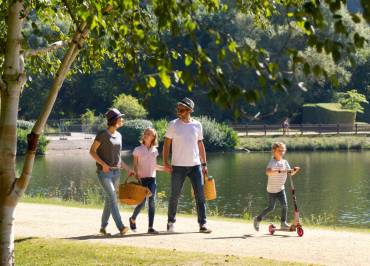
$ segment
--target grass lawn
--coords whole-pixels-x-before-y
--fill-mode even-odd
[[[49,239],[26,238],[24,239],[16,239],[15,248],[16,264],[21,265],[85,265],[83,266],[92,265],[258,265],[262,265],[266,266],[273,265],[306,265],[301,263],[289,262],[284,262],[259,258],[209,254],[192,252],[185,252],[173,250],[133,247],[126,246],[97,244],[76,242],[71,240]]]

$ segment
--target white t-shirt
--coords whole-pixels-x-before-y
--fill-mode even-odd
[[[280,173],[276,172],[269,174],[268,179],[267,188],[267,192],[272,193],[277,193],[285,189],[284,185],[286,181],[287,177],[287,173],[285,172]],[[286,170],[291,169],[289,164],[287,160],[283,159],[282,159],[278,161],[273,158],[268,162],[267,168],[271,168],[273,170]]]
[[[152,177],[156,177],[156,166],[157,164],[156,159],[158,155],[158,151],[157,148],[153,147],[152,146],[149,150],[145,145],[141,145],[141,146],[136,147],[133,152],[133,155],[138,157],[138,167],[137,165],[138,172],[138,176],[139,178]]]
[[[190,123],[185,123],[179,119],[175,119],[169,123],[165,136],[167,138],[172,139],[172,159],[171,163],[175,166],[191,166],[200,165],[201,163],[199,155],[198,141],[203,140],[203,131],[201,123],[195,119],[191,119]]]

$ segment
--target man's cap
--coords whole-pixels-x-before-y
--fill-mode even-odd
[[[112,108],[108,110],[105,114],[106,117],[108,121],[117,119],[118,118],[122,117],[125,115],[123,114],[119,111],[119,110],[115,108]]]
[[[182,105],[192,110],[194,109],[194,102],[189,98],[186,97],[184,98],[176,104],[178,105]]]

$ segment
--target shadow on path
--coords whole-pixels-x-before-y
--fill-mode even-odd
[[[246,239],[254,236],[251,234],[245,234],[247,235],[238,236],[222,237],[206,238],[204,239],[211,240],[216,240],[231,239]]]
[[[176,232],[170,233],[166,231],[160,231],[159,234],[139,233],[132,233],[124,235],[117,234],[111,235],[88,235],[64,238],[64,239],[73,240],[81,240],[98,239],[102,239],[121,238],[126,238],[145,237],[151,237],[169,235],[175,235],[194,234],[201,234],[197,231],[193,232]]]

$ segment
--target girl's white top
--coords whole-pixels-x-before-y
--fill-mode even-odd
[[[285,172],[280,173],[276,172],[272,172],[268,177],[267,190],[267,192],[272,193],[277,193],[285,189],[284,185],[286,181],[287,177],[287,173]],[[268,162],[267,168],[271,168],[273,170],[286,170],[291,169],[289,164],[287,160],[283,159],[282,159],[278,161],[273,158]]]
[[[138,172],[138,176],[139,178],[152,177],[156,177],[156,171],[157,161],[156,159],[158,155],[158,151],[156,147],[152,147],[149,149],[144,145],[142,143],[142,145],[135,148],[133,152],[133,155],[138,157],[138,167],[137,165]]]

